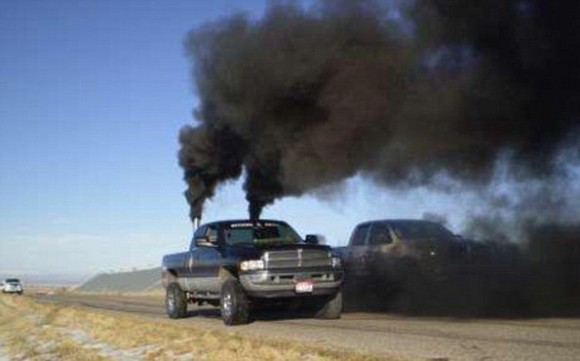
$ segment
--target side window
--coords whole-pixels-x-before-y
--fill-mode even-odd
[[[366,243],[367,234],[369,230],[370,226],[370,224],[366,224],[364,225],[358,226],[353,233],[351,240],[350,245],[354,246],[358,246],[365,245]]]
[[[217,244],[218,240],[218,236],[217,227],[215,226],[209,226],[206,235],[207,236],[209,237],[209,241],[213,244]]]
[[[375,223],[372,227],[370,232],[369,239],[369,245],[380,245],[392,243],[392,240],[390,235],[389,228],[386,223]]]
[[[202,237],[206,234],[207,226],[202,226],[197,229],[194,234],[194,238],[197,238]]]
[[[206,225],[199,227],[194,233],[193,238],[191,242],[190,249],[191,251],[195,249],[196,247],[195,241],[197,237],[198,238],[205,236],[207,232],[208,228]]]

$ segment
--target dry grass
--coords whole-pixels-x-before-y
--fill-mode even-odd
[[[359,361],[400,360],[400,358],[384,358],[341,350],[337,351],[315,345],[309,345],[295,341],[266,339],[240,334],[234,331],[209,331],[189,325],[185,327],[179,324],[153,320],[126,314],[96,311],[78,307],[58,306],[38,303],[26,297],[0,298],[0,318],[3,325],[7,322],[14,326],[18,325],[16,333],[10,328],[8,351],[11,355],[26,354],[25,359],[35,360],[43,350],[37,346],[39,342],[46,344],[53,342],[49,348],[51,353],[59,356],[58,360],[94,360],[115,359],[119,352],[131,352],[133,359],[154,360],[190,360],[219,361],[223,360],[310,361],[328,361],[332,360]],[[94,344],[107,345],[108,352],[97,349],[88,342],[82,344],[72,338],[63,337],[75,332],[85,334]],[[29,316],[25,318],[9,316],[16,313],[34,315],[34,320]],[[0,332],[7,333],[2,326]]]
[[[61,333],[51,325],[58,316],[59,310],[56,306],[30,309],[31,301],[23,297],[11,296],[1,296],[0,301],[0,336],[4,350],[13,360],[34,360],[95,361],[107,360],[108,358],[101,356],[96,352],[70,340],[62,337]]]

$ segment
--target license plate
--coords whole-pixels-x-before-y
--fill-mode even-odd
[[[299,281],[301,282],[297,282],[295,286],[295,291],[298,293],[309,293],[313,292],[313,283],[310,281]]]

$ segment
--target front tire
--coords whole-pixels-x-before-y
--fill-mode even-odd
[[[342,302],[342,292],[340,289],[335,295],[325,300],[321,308],[316,312],[315,317],[322,319],[339,319],[341,316],[343,303]]]
[[[187,315],[187,300],[185,292],[180,288],[179,284],[175,283],[171,283],[167,288],[166,293],[166,297],[165,301],[167,314],[170,318],[174,319],[183,318]]]
[[[243,289],[237,280],[227,280],[222,287],[220,303],[220,308],[222,317],[224,324],[228,326],[244,324],[249,323],[249,301]]]

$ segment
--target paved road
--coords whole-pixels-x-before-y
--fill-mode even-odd
[[[544,319],[511,321],[501,320],[476,320],[433,318],[409,318],[383,314],[347,313],[339,320],[321,320],[302,318],[298,315],[268,313],[258,315],[257,320],[248,325],[235,327],[235,331],[252,333],[260,336],[289,338],[334,347],[350,348],[378,354],[398,355],[421,360],[441,359],[456,360],[580,360],[580,319]],[[161,298],[117,296],[90,296],[86,295],[38,296],[39,300],[68,304],[81,305],[101,309],[133,313],[148,317],[157,318],[183,326],[201,326],[213,329],[225,329],[216,308],[192,308],[187,319],[167,321]]]

